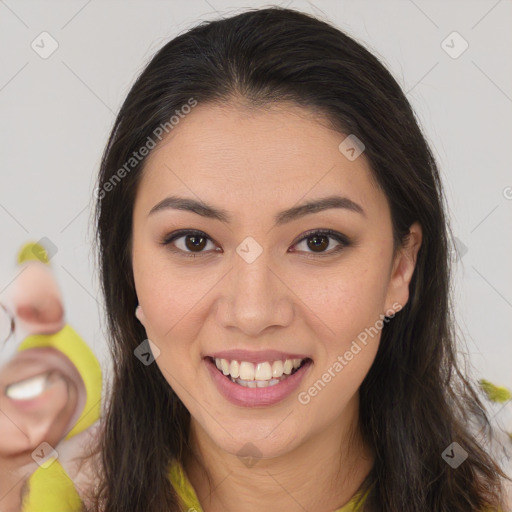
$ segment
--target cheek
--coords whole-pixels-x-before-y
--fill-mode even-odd
[[[351,265],[340,265],[336,271],[317,273],[315,278],[298,276],[294,278],[294,289],[305,305],[311,321],[315,321],[328,339],[339,344],[349,342],[363,330],[375,323],[384,307],[388,280],[383,267],[371,262],[360,261]]]
[[[212,272],[206,272],[197,268],[181,266],[171,263],[165,253],[165,251],[134,251],[133,265],[134,277],[138,300],[144,315],[144,325],[147,336],[160,349],[160,354],[156,361],[160,368],[176,374],[182,374],[182,369],[189,368],[187,375],[191,377],[194,373],[194,366],[199,360],[199,345],[193,341],[198,339],[200,330],[205,322],[207,294],[220,278]],[[168,374],[163,372],[167,379]]]
[[[150,241],[145,240],[141,243],[134,242],[133,260],[132,261],[135,285],[138,301],[144,314],[144,324],[149,337],[153,336],[155,342],[165,336],[190,307],[190,303],[194,300],[195,291],[201,288],[201,281],[192,283],[186,281],[176,269],[176,265],[171,265],[165,256],[165,251],[149,247]]]
[[[325,281],[317,281],[318,286],[310,290],[305,302],[316,315],[309,313],[309,323],[316,322],[322,329],[321,334],[317,333],[319,339],[315,372],[299,391],[298,402],[306,407],[303,411],[309,411],[309,417],[322,417],[317,427],[334,420],[353,398],[372,365],[378,349],[383,325],[383,307],[387,282],[385,274],[377,267],[358,265],[356,269],[349,271],[348,266],[332,275]],[[322,319],[320,323],[316,318]]]

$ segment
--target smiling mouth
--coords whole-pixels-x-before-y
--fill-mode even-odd
[[[261,362],[256,364],[244,361],[230,360],[208,357],[206,358],[214,365],[220,373],[232,382],[244,387],[253,388],[264,388],[274,386],[287,379],[313,361],[309,358],[299,359],[291,359]]]

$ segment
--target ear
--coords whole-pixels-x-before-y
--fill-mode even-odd
[[[136,309],[135,310],[135,315],[142,325],[145,326],[145,318],[144,314],[140,305],[137,305]]]
[[[393,305],[398,303],[401,309],[405,306],[409,298],[409,285],[416,265],[417,257],[422,241],[422,230],[419,223],[415,222],[411,226],[403,246],[399,248],[393,262],[386,300],[386,310],[397,310]]]

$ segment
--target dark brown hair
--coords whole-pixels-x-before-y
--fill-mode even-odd
[[[112,387],[107,404],[101,443],[101,479],[97,494],[98,508],[106,512],[179,511],[177,497],[168,479],[169,462],[182,459],[186,452],[190,415],[154,363],[146,368],[134,355],[134,350],[145,338],[145,331],[133,314],[137,303],[131,263],[132,211],[145,157],[136,162],[129,160],[191,99],[200,103],[226,104],[238,97],[255,107],[286,101],[323,114],[342,133],[356,135],[363,143],[374,178],[387,197],[391,211],[395,248],[404,242],[411,224],[418,220],[424,234],[410,288],[409,303],[384,327],[376,359],[360,388],[360,427],[365,440],[376,451],[374,466],[361,488],[373,487],[363,509],[387,512],[465,512],[497,509],[502,500],[504,473],[478,440],[476,429],[492,430],[476,389],[459,369],[456,357],[456,336],[451,299],[450,240],[444,196],[436,163],[404,92],[379,60],[351,37],[327,23],[301,12],[276,7],[250,10],[228,18],[202,23],[168,42],[155,55],[133,85],[117,117],[102,159],[98,182],[96,215],[99,265],[114,366]],[[468,459],[455,470],[440,455],[454,441],[468,453]]]

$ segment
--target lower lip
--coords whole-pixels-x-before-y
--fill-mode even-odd
[[[310,359],[296,372],[277,384],[263,388],[248,388],[232,382],[230,378],[226,376],[218,370],[214,362],[208,358],[203,359],[220,393],[229,401],[235,405],[239,406],[248,407],[268,406],[273,405],[283,400],[293,393],[299,385],[312,363]]]

